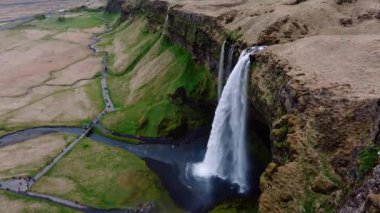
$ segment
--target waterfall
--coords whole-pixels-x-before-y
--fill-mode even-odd
[[[219,103],[216,110],[211,132],[209,139],[205,156],[203,161],[192,165],[192,171],[195,176],[206,178],[214,177],[218,177],[222,179],[227,180],[239,186],[239,192],[243,193],[247,191],[249,187],[247,177],[248,166],[246,148],[246,130],[247,108],[247,99],[248,75],[250,67],[250,55],[255,54],[264,47],[254,47],[243,51],[237,63],[227,81],[226,85],[223,90]]]
[[[220,56],[219,68],[218,73],[218,97],[219,101],[225,84],[225,83],[229,76],[232,70],[233,57],[234,51],[234,45],[231,46],[228,53],[227,64],[226,69],[224,66],[225,59],[225,55],[226,41],[224,41],[221,51]]]
[[[227,74],[227,78],[225,79],[228,79],[228,77],[230,74],[232,70],[233,58],[234,51],[235,47],[236,46],[232,45],[229,51],[228,58],[227,66],[226,68]]]
[[[166,18],[164,23],[162,32],[161,37],[162,38],[165,34],[166,36],[167,27],[168,29],[169,14],[172,7],[171,5],[169,6],[168,6]]]
[[[218,85],[217,83],[218,89],[218,98],[220,101],[220,99],[222,92],[224,84],[224,63],[225,51],[226,41],[224,41],[221,49],[220,58],[218,74]]]

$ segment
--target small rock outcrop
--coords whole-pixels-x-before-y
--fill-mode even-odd
[[[125,0],[109,0],[107,3],[105,10],[110,13],[117,13],[122,11],[122,6],[125,2]]]
[[[364,212],[380,212],[380,165],[376,166],[371,177],[364,181],[363,185],[358,189],[351,193],[338,212],[341,213],[348,213],[355,212],[359,213]]]

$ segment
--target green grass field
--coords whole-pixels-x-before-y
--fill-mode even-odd
[[[0,212],[24,213],[45,213],[49,212],[60,213],[69,213],[80,212],[69,208],[55,204],[51,202],[43,200],[31,198],[4,191],[0,191]]]
[[[101,86],[101,77],[97,77],[96,79],[85,86],[85,91],[93,104],[94,104],[94,107],[96,107],[97,111],[101,112],[105,107],[105,104],[103,98]]]
[[[66,199],[78,201],[84,204],[102,209],[121,208],[136,207],[145,202],[153,202],[158,205],[160,212],[176,212],[176,208],[166,191],[162,188],[158,177],[150,171],[143,161],[127,151],[107,146],[89,139],[84,139],[61,161],[45,176],[32,187],[31,191],[59,196]]]
[[[49,162],[61,152],[61,150],[75,139],[75,135],[67,134],[55,133],[57,134],[50,134],[38,137],[38,138],[28,140],[0,148],[0,176],[1,180],[10,179],[13,177],[28,176],[34,176],[46,166],[48,162]]]
[[[78,12],[76,13],[70,13],[67,15],[61,15],[55,14],[50,16],[45,19],[40,20],[36,20],[31,23],[33,25],[40,28],[55,29],[84,29],[89,28],[100,27],[104,25],[105,21],[112,23],[120,16],[116,14],[110,14],[103,12]]]

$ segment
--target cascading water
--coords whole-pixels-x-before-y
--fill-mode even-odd
[[[164,25],[163,24],[163,28],[161,36],[162,38],[165,34],[166,36],[168,26],[169,16],[170,11],[172,7],[173,6],[168,6],[167,13]]]
[[[226,79],[228,79],[228,76],[231,74],[233,62],[233,56],[235,48],[235,47],[236,46],[232,45],[229,51],[227,65],[226,69],[227,77]]]
[[[223,90],[223,88],[232,70],[233,57],[234,51],[234,45],[231,46],[228,53],[227,64],[226,68],[224,65],[225,59],[225,51],[227,42],[225,40],[224,42],[221,49],[219,66],[218,75],[218,99],[220,100],[221,95]]]
[[[248,74],[250,66],[250,55],[256,53],[264,47],[255,47],[243,51],[224,88],[218,105],[216,110],[211,132],[209,139],[205,156],[203,161],[192,165],[192,171],[195,176],[206,178],[214,177],[218,177],[222,179],[227,180],[239,186],[239,192],[244,193],[249,189],[248,181],[246,176],[248,167],[246,148],[246,130],[247,108],[247,98]]]
[[[226,41],[224,41],[221,49],[220,58],[218,74],[218,97],[219,101],[222,93],[222,91],[224,84],[224,65],[225,51]]]

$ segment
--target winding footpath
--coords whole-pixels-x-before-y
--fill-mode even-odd
[[[0,181],[0,189],[6,190],[12,192],[30,197],[48,200],[71,208],[79,210],[83,210],[86,212],[103,212],[102,210],[96,209],[71,201],[48,195],[40,194],[27,191],[30,187],[47,173],[69,152],[85,137],[87,137],[92,129],[100,120],[104,116],[106,112],[111,112],[115,111],[114,106],[109,96],[106,79],[107,79],[107,73],[108,53],[104,52],[103,56],[102,65],[102,75],[101,84],[103,99],[106,105],[105,109],[98,114],[86,127],[83,131],[70,145],[66,147],[39,172],[33,177],[13,177],[12,179]],[[97,37],[101,35],[110,31],[110,29],[106,21],[106,30],[99,34],[93,36],[91,44],[88,45],[89,49],[93,51],[94,54],[98,54],[99,50],[96,45],[101,41]],[[26,21],[11,25],[9,27],[1,26],[0,30],[5,29],[12,29],[18,26],[26,23],[33,20],[33,18],[30,20],[25,18]],[[139,212],[141,209],[128,209],[124,210],[114,210],[110,212]]]
[[[110,97],[109,98],[109,93],[107,85],[107,67],[109,55],[107,51],[103,53],[102,65],[102,69],[101,73],[102,73],[101,81],[101,85],[103,97],[103,99],[105,103],[106,109],[104,109],[108,112],[112,112],[116,110],[115,109]],[[106,26],[106,30],[102,33],[94,34],[92,38],[92,42],[88,45],[89,49],[93,51],[94,54],[96,54],[100,51],[97,45],[100,41],[101,40],[97,37],[102,35],[111,31],[110,27],[109,26],[107,21],[105,25]]]

